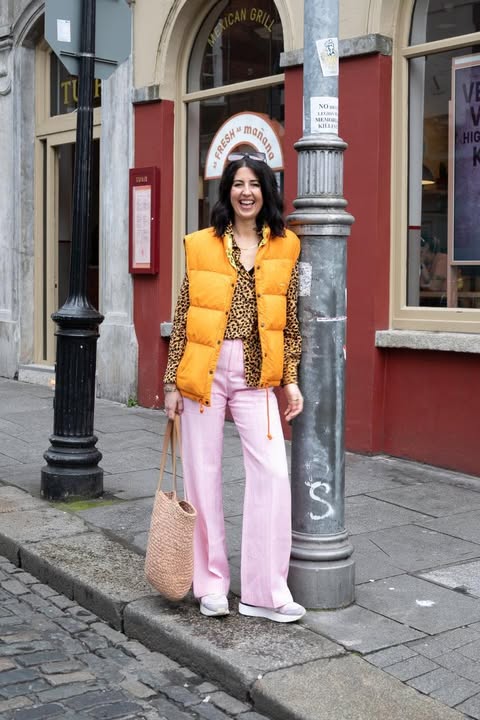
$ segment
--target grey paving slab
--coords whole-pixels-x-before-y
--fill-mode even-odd
[[[137,447],[126,450],[104,454],[101,464],[105,471],[112,474],[134,470],[142,470],[154,468],[159,468],[160,460],[160,450],[156,450],[149,448]]]
[[[475,511],[450,515],[446,517],[438,519],[418,522],[422,526],[451,536],[480,544],[480,509]]]
[[[410,718],[417,720],[461,720],[463,715],[428,697],[421,695],[401,682],[357,657],[348,656],[324,661],[313,662],[290,669],[270,673],[257,681],[252,689],[252,697],[259,712],[267,712],[278,720],[404,720]]]
[[[476,600],[435,585],[419,578],[404,575],[363,585],[357,588],[356,603],[365,608],[425,633],[434,634],[447,630],[460,627],[477,621],[476,617],[480,617],[480,603]]]
[[[385,528],[404,525],[417,521],[427,519],[427,516],[378,500],[364,496],[350,496],[345,507],[345,523],[348,530],[351,535],[369,532]]]
[[[42,453],[36,447],[25,441],[19,438],[14,438],[10,436],[3,435],[2,440],[2,453],[5,455],[23,463],[28,463],[38,461],[40,465],[44,463]],[[48,446],[48,437],[45,437],[45,451]]]
[[[159,472],[157,468],[149,468],[144,470],[132,470],[129,472],[110,474],[104,473],[104,490],[110,494],[112,494],[121,499],[130,500],[146,497],[152,497],[155,493],[158,484],[159,476]]]
[[[462,702],[480,692],[480,685],[479,685],[459,676],[455,676],[455,680],[451,683],[447,683],[440,687],[430,692],[430,696],[451,707],[457,706]]]
[[[140,430],[149,430],[152,426],[152,421],[135,414],[129,412],[129,408],[124,408],[123,411],[113,416],[108,412],[104,414],[100,411],[96,412],[94,425],[96,430],[103,433],[114,433],[128,431],[134,432]]]
[[[480,561],[471,562],[454,565],[427,572],[420,573],[421,577],[444,586],[479,597],[480,597]]]
[[[37,431],[43,429],[47,438],[53,432],[53,409],[50,401],[46,406],[38,406],[38,404],[33,403],[30,409],[27,404],[26,408],[21,411],[8,413],[8,419],[23,428],[23,435],[25,438],[25,431]]]
[[[133,537],[130,544],[132,549],[144,555],[146,551],[148,540],[148,531],[140,532]]]
[[[223,502],[225,515],[229,516],[242,514],[243,507],[244,489],[245,485],[243,481],[238,481],[236,482],[224,483],[223,488]]]
[[[140,406],[135,406],[128,409],[128,412],[133,415],[137,415],[142,418],[151,419],[155,420],[159,425],[166,426],[167,420],[162,410],[157,408],[148,408]],[[108,408],[109,403],[107,400],[106,404]]]
[[[16,423],[14,423],[2,416],[1,409],[0,411],[0,433],[5,433],[14,437],[22,433],[22,427]]]
[[[461,678],[445,668],[438,668],[421,675],[409,680],[408,684],[423,693],[429,694],[433,691],[448,685],[454,684],[460,681]]]
[[[403,681],[407,681],[435,670],[441,670],[437,664],[431,660],[423,656],[417,655],[416,657],[410,658],[386,667],[385,671]]]
[[[3,468],[0,465],[0,481],[4,483],[8,483],[22,489],[38,499],[40,497],[41,475],[41,469],[45,464],[44,460],[40,452],[36,462],[27,464],[21,463],[11,466]]]
[[[51,398],[47,397],[37,396],[31,393],[25,394],[14,392],[7,394],[2,390],[2,401],[1,416],[14,421],[23,413],[31,415],[40,411],[52,410],[53,393]]]
[[[81,535],[23,546],[20,550],[21,566],[40,580],[93,612],[109,622],[117,629],[121,628],[123,611],[126,604],[136,599],[152,595],[153,591],[144,578],[144,558],[99,533],[89,532]]]
[[[422,633],[406,625],[387,618],[382,615],[356,605],[347,608],[333,611],[313,611],[309,612],[303,622],[305,626],[314,631],[325,635],[350,650],[365,654],[422,637]]]
[[[34,507],[22,506],[25,502],[20,499],[15,503],[21,507],[15,511],[0,513],[0,553],[14,561],[18,554],[19,549],[24,545],[40,542],[54,538],[69,537],[73,534],[84,533],[88,531],[88,527],[82,519],[41,504],[39,500]],[[0,499],[2,494],[0,489]]]
[[[475,641],[457,648],[457,651],[461,654],[473,660],[480,661],[480,640]]]
[[[115,433],[95,432],[98,438],[97,447],[103,452],[111,452],[113,453],[136,447],[148,447],[159,452],[161,451],[161,438],[159,435],[143,429],[132,431],[126,431]]]
[[[406,659],[417,656],[417,653],[409,647],[405,645],[396,645],[383,650],[381,650],[367,655],[365,658],[368,662],[380,668],[383,668]]]
[[[385,555],[388,560],[398,567],[408,571],[426,570],[445,565],[449,563],[465,561],[471,559],[478,558],[480,554],[478,545],[454,538],[432,530],[412,525],[408,525],[372,532],[366,535]]]
[[[394,488],[386,490],[374,491],[369,492],[369,496],[382,500],[429,515],[436,517],[441,517],[480,508],[480,492],[475,492],[463,488],[433,483],[433,484]]]
[[[208,667],[208,675],[211,680],[219,682],[236,693],[244,693],[259,676],[283,667],[291,666],[293,657],[299,663],[308,663],[320,658],[335,657],[344,653],[340,646],[310,631],[298,624],[283,625],[256,618],[247,620],[238,614],[233,602],[231,615],[210,623],[198,612],[198,604],[190,598],[179,604],[170,604],[160,598],[152,597],[132,602],[125,608],[124,631],[129,637],[139,640],[155,651],[169,643],[169,654],[174,659],[203,671]],[[170,640],[175,637],[174,646]]]
[[[152,497],[131,501],[119,502],[112,505],[101,506],[76,512],[79,517],[98,528],[109,531],[130,544],[136,535],[141,532],[147,532],[150,526],[151,515],[154,501]]]
[[[433,659],[442,655],[450,651],[467,645],[480,639],[480,634],[470,626],[444,632],[432,637],[427,637],[422,640],[409,643],[409,647],[416,652]]]
[[[389,557],[372,542],[367,535],[354,535],[350,539],[354,548],[355,574],[355,580],[356,584],[361,584],[382,578],[391,577],[399,574],[403,574],[404,570],[393,564]]]
[[[0,488],[0,503],[4,506],[4,510],[17,511],[42,507],[42,504],[28,493],[19,488],[8,485],[2,485]]]
[[[480,720],[480,694],[478,694],[458,705],[458,710],[459,710],[465,713],[470,717],[476,720]]]
[[[471,682],[480,683],[480,663],[477,662],[466,657],[456,650],[453,650],[435,658],[435,662],[439,665],[448,669]]]
[[[239,598],[241,595],[241,571],[239,566],[234,564],[230,564],[230,589],[231,593]]]
[[[224,457],[222,464],[222,477],[224,486],[229,483],[237,483],[245,478],[245,472],[242,459],[238,458]]]
[[[399,485],[410,485],[418,483],[427,483],[438,479],[440,474],[444,474],[443,470],[431,466],[427,466],[396,458],[381,455],[371,456],[362,455],[351,453],[346,453],[347,464],[350,472],[354,472],[365,477],[373,477],[382,478]]]
[[[241,547],[242,523],[241,525],[242,516],[237,516],[239,521],[240,522],[234,522],[237,518],[225,518],[225,528],[228,550],[230,555],[239,555]]]
[[[345,497],[364,494],[370,491],[379,490],[390,488],[392,483],[390,479],[377,474],[365,472],[358,472],[358,468],[346,467],[345,476]]]
[[[4,473],[7,477],[9,472],[5,473],[6,468],[10,468],[13,466],[20,466],[22,465],[21,461],[9,456],[0,453],[0,479]],[[0,436],[0,448],[2,443],[1,434]]]

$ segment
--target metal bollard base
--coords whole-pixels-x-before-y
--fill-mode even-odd
[[[318,561],[291,559],[288,580],[289,587],[296,602],[300,603],[308,609],[320,609],[329,610],[343,608],[352,604],[355,599],[355,564],[353,558],[350,557],[342,560],[320,562]]]
[[[98,497],[103,494],[103,469],[97,466],[90,468],[86,467],[79,470],[68,468],[52,468],[52,466],[47,465],[42,468],[41,475],[41,486],[40,493],[42,498],[46,500],[57,501],[70,501],[90,499]]]

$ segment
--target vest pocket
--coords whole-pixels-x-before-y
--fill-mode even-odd
[[[176,382],[179,389],[194,396],[200,400],[205,397],[207,389],[208,372],[212,359],[213,353],[213,349],[208,346],[187,341],[184,353],[178,368]]]

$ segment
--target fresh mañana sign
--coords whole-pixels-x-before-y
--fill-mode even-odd
[[[213,30],[209,36],[207,42],[212,48],[219,39],[224,31],[236,24],[249,21],[257,23],[262,26],[271,33],[275,22],[271,15],[264,10],[255,7],[251,8],[244,7],[227,13],[219,19]]]
[[[225,162],[229,154],[239,147],[247,145],[257,151],[265,153],[268,163],[274,171],[283,170],[283,154],[279,134],[281,127],[265,115],[258,113],[249,113],[245,112],[234,115],[224,122],[215,135],[212,141],[207,154],[205,172],[205,180],[220,178]]]
[[[452,60],[453,116],[451,126],[454,130],[453,157],[453,212],[449,212],[452,255],[452,262],[480,264],[480,55],[463,57]]]

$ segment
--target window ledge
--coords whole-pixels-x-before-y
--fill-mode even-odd
[[[399,330],[383,330],[376,331],[375,340],[375,346],[381,348],[404,348],[418,350],[432,350],[456,352],[480,354],[480,334],[474,334],[446,332],[411,331]]]

